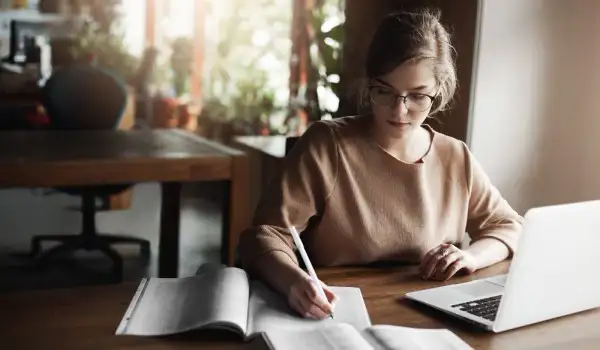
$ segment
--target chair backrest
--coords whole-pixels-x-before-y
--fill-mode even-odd
[[[67,129],[85,130],[114,129],[118,127],[125,110],[127,102],[127,91],[123,82],[115,75],[103,69],[88,65],[76,65],[64,68],[54,73],[44,87],[42,101],[50,120],[52,129]]]
[[[294,145],[295,145],[299,138],[298,136],[288,136],[287,138],[286,136],[285,149],[285,154],[287,155],[292,149]]]

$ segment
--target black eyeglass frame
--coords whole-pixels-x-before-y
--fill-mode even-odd
[[[369,100],[376,105],[392,107],[397,105],[400,98],[402,99],[402,101],[407,108],[408,109],[415,112],[421,112],[425,111],[433,106],[433,104],[437,95],[432,95],[420,93],[410,93],[405,96],[401,95],[396,92],[395,88],[391,86],[387,83],[377,78],[371,78],[381,85],[370,85],[367,87],[369,95]],[[385,105],[377,104],[373,99],[371,95],[372,89],[377,88],[383,88],[391,90],[394,94],[394,102],[390,105]],[[407,99],[410,95],[415,96],[424,96],[428,97],[431,101],[429,105],[425,108],[421,110],[416,110],[409,108],[407,103]]]

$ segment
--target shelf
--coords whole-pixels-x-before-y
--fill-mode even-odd
[[[41,13],[35,9],[13,9],[7,10],[0,11],[0,20],[24,20],[32,22],[47,22],[62,21],[68,18],[68,17],[64,15],[45,13]]]

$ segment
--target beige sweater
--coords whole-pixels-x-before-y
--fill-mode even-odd
[[[467,231],[473,241],[486,237],[492,237],[506,244],[512,253],[515,249],[522,219],[501,196],[463,142],[437,132],[426,126],[432,133],[432,145],[421,163],[410,164],[401,162],[384,151],[365,136],[370,120],[367,115],[313,123],[288,155],[280,172],[274,176],[271,184],[264,192],[251,227],[244,231],[240,239],[239,251],[243,266],[249,270],[258,257],[273,251],[283,251],[298,263],[292,238],[286,229],[288,224],[295,225],[299,231],[310,259],[315,266],[328,266],[390,261],[418,262],[427,251],[444,242],[459,244]]]

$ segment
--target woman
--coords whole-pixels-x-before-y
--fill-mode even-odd
[[[239,249],[244,268],[286,296],[291,307],[306,317],[323,318],[331,312],[336,297],[324,286],[328,301],[318,297],[316,286],[299,266],[292,239],[287,229],[291,224],[298,229],[314,266],[365,264],[378,261],[398,261],[418,263],[424,279],[446,280],[461,270],[469,273],[504,260],[515,251],[522,219],[501,196],[463,142],[437,132],[424,123],[427,118],[447,106],[455,91],[456,77],[449,36],[439,21],[439,15],[425,11],[418,13],[400,13],[386,17],[375,32],[367,54],[366,69],[368,80],[365,90],[372,114],[314,122],[297,142],[259,204],[253,226],[242,233]],[[473,243],[466,249],[459,248],[467,231]]]

